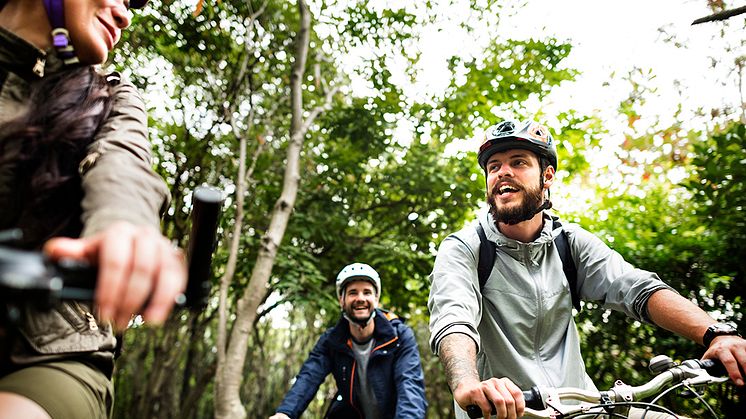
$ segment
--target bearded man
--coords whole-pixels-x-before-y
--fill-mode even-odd
[[[336,289],[342,315],[336,326],[329,329],[321,336],[302,367],[293,385],[271,419],[297,419],[306,408],[329,373],[333,373],[338,391],[324,418],[353,418],[376,419],[399,418],[425,418],[427,406],[425,397],[424,380],[418,349],[413,332],[402,320],[392,313],[378,308],[381,289],[381,282],[378,274],[371,266],[361,263],[353,263],[343,268],[336,278]]]
[[[619,311],[638,321],[652,323],[704,345],[707,350],[702,357],[720,359],[736,385],[743,385],[743,369],[746,364],[746,342],[731,325],[718,323],[702,310],[661,281],[657,274],[635,268],[600,240],[577,225],[559,222],[545,212],[550,209],[549,190],[555,179],[557,156],[553,138],[547,128],[533,121],[521,122],[505,121],[489,129],[478,153],[479,166],[485,171],[488,210],[481,213],[475,223],[448,237],[441,243],[430,279],[432,284],[428,304],[430,311],[431,350],[441,359],[454,399],[457,418],[466,418],[466,408],[475,404],[485,417],[516,418],[524,415],[525,402],[521,389],[527,390],[533,386],[596,388],[585,370],[572,309],[582,300],[595,302],[604,308]],[[481,270],[479,259],[487,260],[494,257],[494,264]],[[629,418],[639,417],[643,411],[630,409]],[[670,417],[648,412],[646,418]],[[559,247],[568,248],[569,256],[563,256]]]

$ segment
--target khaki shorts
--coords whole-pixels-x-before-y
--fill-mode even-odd
[[[62,419],[85,418],[105,419],[111,416],[113,400],[113,387],[112,383],[105,374],[95,367],[79,361],[57,361],[34,365],[14,372],[0,378],[0,392],[8,392],[17,394],[32,400],[45,409],[53,419]]]

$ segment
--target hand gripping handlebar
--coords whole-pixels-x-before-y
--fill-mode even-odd
[[[97,268],[85,262],[67,259],[52,261],[39,252],[21,250],[0,246],[0,307],[4,306],[6,319],[10,321],[17,321],[20,315],[19,303],[32,303],[43,309],[51,308],[62,300],[92,301],[96,282]],[[200,186],[194,190],[188,253],[188,281],[184,295],[178,298],[177,305],[194,310],[201,310],[206,306],[211,286],[211,270],[212,258],[216,243],[216,234],[224,198],[221,191],[212,187]],[[15,229],[0,234],[0,241],[10,241],[19,238],[20,232]]]

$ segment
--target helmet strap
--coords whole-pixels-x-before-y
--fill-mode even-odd
[[[367,326],[372,322],[375,317],[376,313],[376,310],[372,310],[371,315],[366,319],[354,319],[348,316],[346,312],[342,308],[342,313],[344,318],[350,322],[355,324],[363,328]]]
[[[545,210],[548,210],[552,208],[552,204],[550,198],[550,192],[548,188],[546,191],[546,199],[544,199],[542,204],[535,210],[534,215],[535,215]],[[544,189],[544,181],[543,174],[540,178],[540,188]]]
[[[54,47],[65,65],[71,65],[79,62],[74,50],[69,34],[65,26],[64,0],[45,0],[43,1],[52,29],[51,34]]]

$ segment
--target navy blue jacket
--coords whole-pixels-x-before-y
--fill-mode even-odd
[[[425,398],[424,379],[417,344],[412,330],[393,314],[377,308],[374,320],[375,326],[374,334],[375,344],[370,356],[368,367],[368,383],[373,389],[381,413],[384,418],[425,418],[427,403]],[[286,395],[277,411],[285,414],[294,419],[298,418],[306,408],[329,373],[333,373],[338,389],[338,393],[326,416],[328,418],[364,418],[355,390],[354,382],[358,379],[356,375],[356,362],[351,348],[352,344],[348,321],[342,317],[335,326],[329,329],[321,336],[302,367],[292,387]]]

